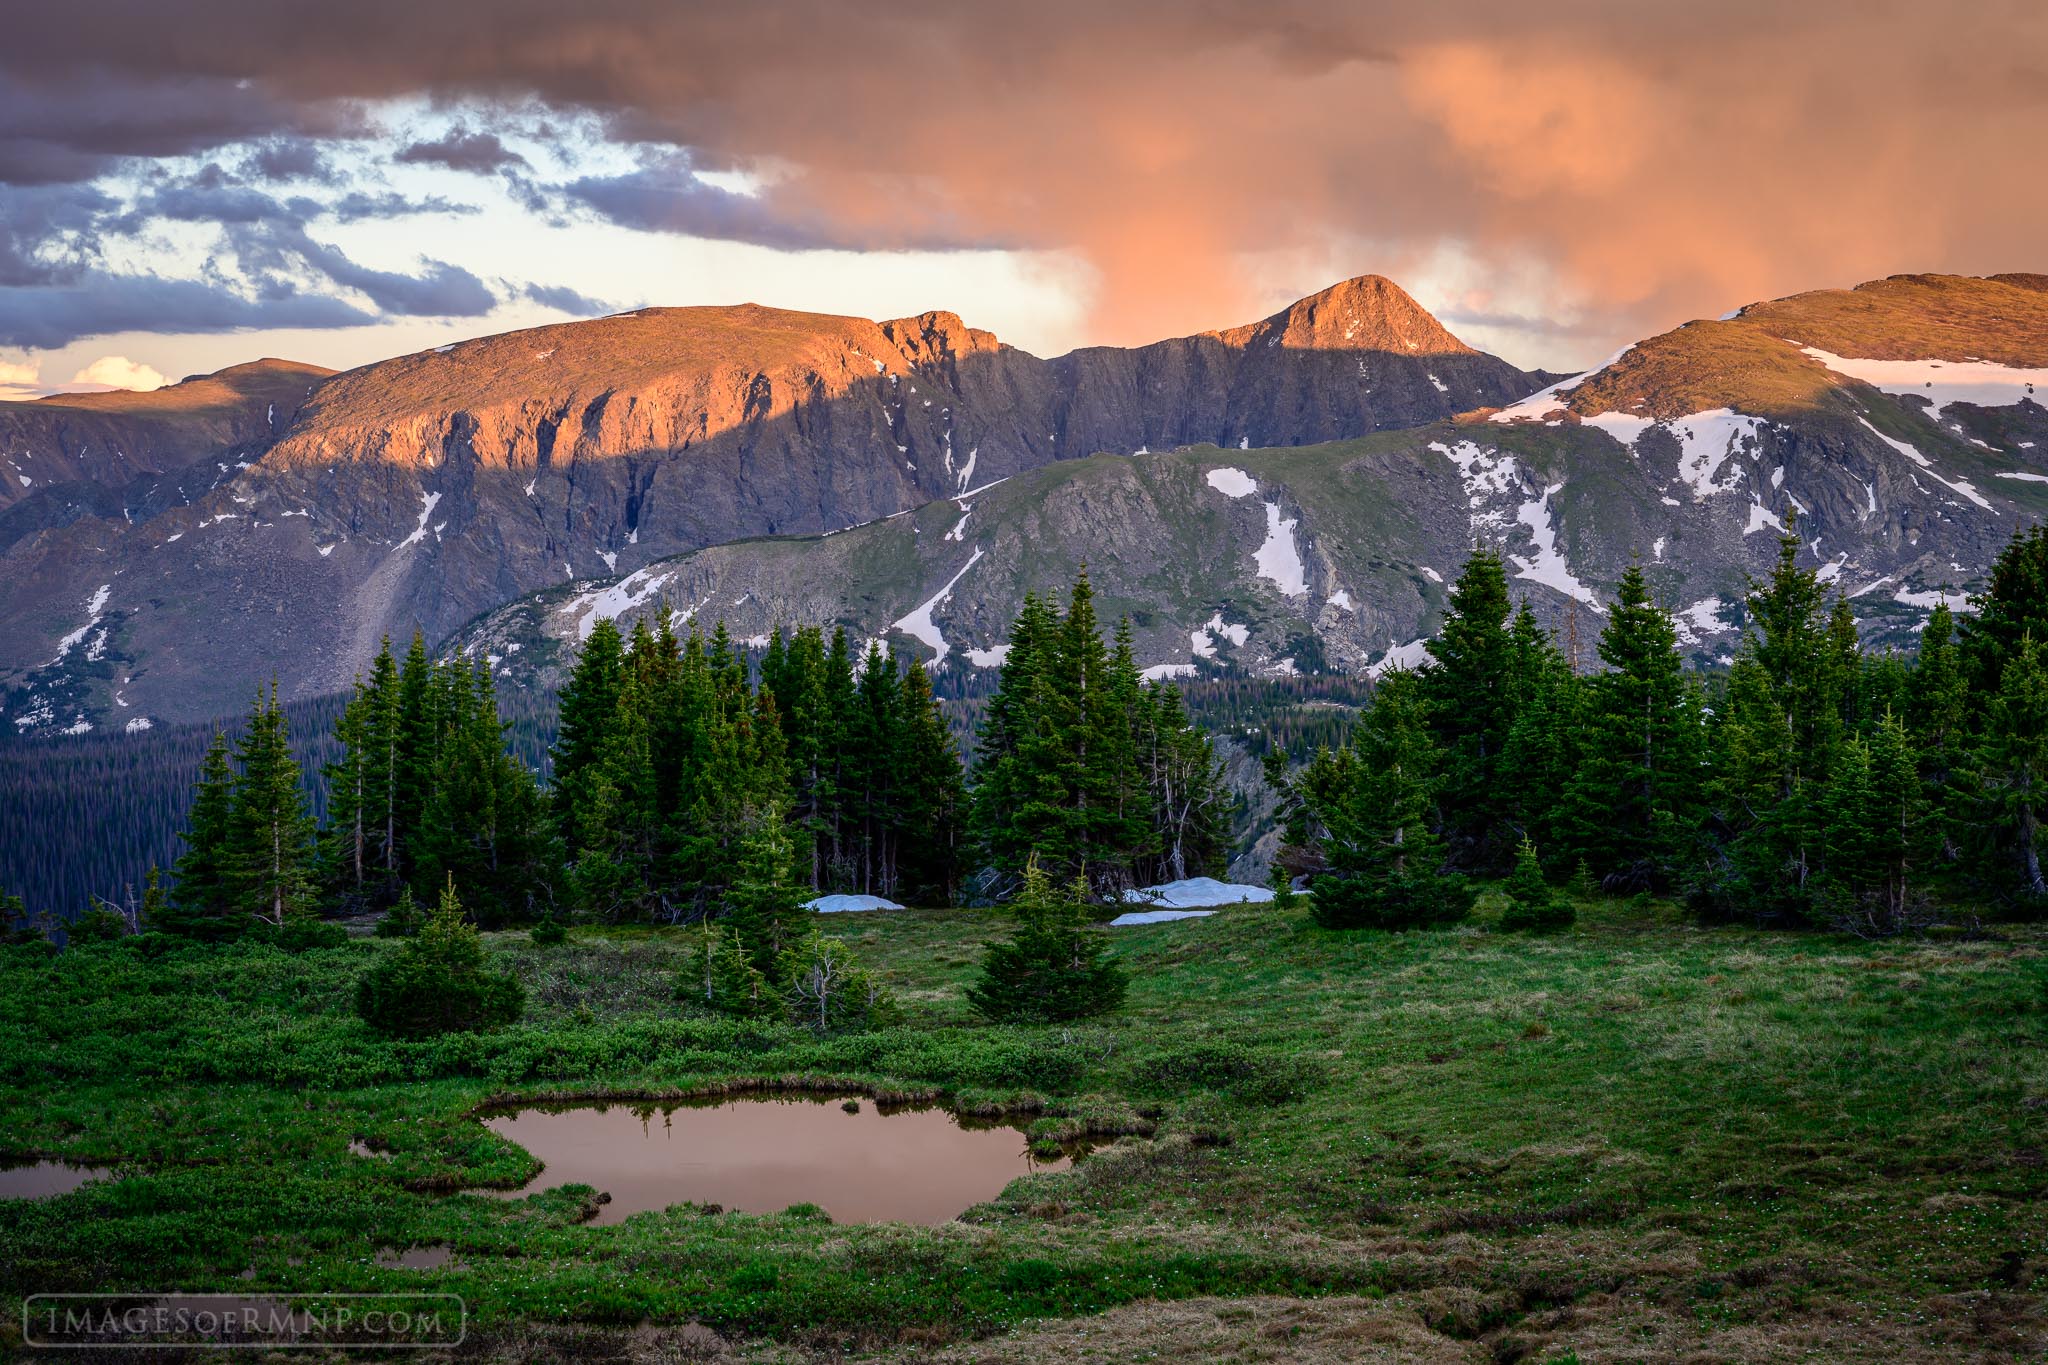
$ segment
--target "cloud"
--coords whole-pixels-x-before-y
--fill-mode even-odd
[[[1572,314],[1602,341],[1762,297],[1909,269],[1984,271],[2039,266],[2048,178],[2023,173],[2031,151],[2048,144],[2048,7],[1996,0],[1874,7],[1860,0],[1643,5],[1639,0],[1441,0],[1220,0],[1212,4],[1047,0],[1034,7],[918,4],[886,10],[782,0],[732,7],[621,0],[567,6],[536,0],[369,0],[352,5],[206,0],[175,6],[80,0],[12,15],[0,57],[0,180],[77,181],[125,156],[168,156],[255,138],[340,136],[386,100],[477,110],[455,135],[405,149],[446,167],[520,175],[526,202],[564,201],[615,223],[796,249],[984,245],[1073,253],[1094,269],[1093,335],[1125,342],[1247,319],[1275,304],[1272,259],[1304,262],[1299,290],[1363,269],[1408,274],[1452,243],[1481,268],[1534,284],[1473,306],[1475,312]],[[547,189],[510,161],[488,111],[538,108],[616,143],[602,163]],[[765,166],[780,175],[756,197],[707,186],[697,172]],[[613,172],[619,150],[648,153],[637,168]],[[461,292],[452,275],[427,291]]]
[[[521,292],[522,297],[541,306],[578,317],[591,317],[600,316],[616,311],[614,305],[588,297],[569,287],[527,284]]]
[[[414,142],[396,153],[394,159],[400,163],[440,165],[454,170],[487,175],[509,167],[524,167],[529,164],[524,156],[506,147],[497,134],[489,132],[473,132],[459,125],[438,139]]]
[[[124,332],[207,334],[266,328],[320,329],[368,325],[377,321],[375,314],[337,298],[304,292],[285,282],[253,296],[218,281],[183,280],[91,270],[64,283],[21,287],[0,295],[0,345],[37,350],[54,349],[81,338]]]
[[[0,359],[0,401],[24,401],[39,396],[42,392],[39,365],[33,361],[11,362]]]
[[[155,390],[169,384],[170,380],[152,367],[118,356],[105,356],[76,372],[70,382],[74,385],[102,386],[108,388],[141,391]]]

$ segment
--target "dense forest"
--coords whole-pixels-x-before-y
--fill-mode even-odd
[[[1327,923],[1400,927],[1459,919],[1473,899],[1467,876],[1499,876],[1514,868],[1619,893],[1679,894],[1702,919],[1740,917],[1883,936],[1923,927],[1941,918],[2034,904],[2047,892],[2037,851],[2048,743],[2048,537],[2039,527],[2016,538],[1999,558],[1972,615],[1936,608],[1913,657],[1862,650],[1845,600],[1797,562],[1798,536],[1786,533],[1775,569],[1747,595],[1749,626],[1731,667],[1707,678],[1682,667],[1670,613],[1652,601],[1639,568],[1627,571],[1598,642],[1599,671],[1575,673],[1527,608],[1513,609],[1501,557],[1482,550],[1467,563],[1424,667],[1384,678],[1347,746],[1323,749],[1297,773],[1277,759],[1268,768],[1287,796],[1287,862],[1313,878],[1317,917]]]

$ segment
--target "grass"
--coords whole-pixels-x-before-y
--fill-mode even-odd
[[[1689,926],[1663,907],[1592,902],[1572,933],[1528,939],[1474,925],[1441,934],[1329,934],[1295,913],[1250,909],[1116,933],[1134,985],[1125,1017],[1087,1029],[990,1029],[972,1020],[961,992],[1000,916],[971,909],[834,917],[825,924],[884,974],[912,1013],[906,1028],[840,1040],[685,1016],[669,995],[681,944],[664,930],[582,931],[556,951],[490,936],[531,989],[528,1021],[494,1036],[413,1045],[377,1041],[347,1014],[348,984],[383,941],[291,958],[256,949],[145,958],[126,946],[0,963],[0,1155],[119,1162],[124,1176],[49,1202],[0,1204],[0,1298],[47,1290],[242,1287],[295,1291],[446,1286],[470,1300],[480,1353],[530,1359],[826,1358],[848,1351],[968,1359],[1571,1359],[2009,1359],[2040,1355],[2044,1168],[2043,931],[1888,944]],[[1050,1137],[1093,1133],[1107,1143],[1068,1172],[1031,1176],[947,1227],[836,1226],[803,1209],[766,1217],[676,1208],[600,1229],[576,1225],[593,1191],[573,1188],[511,1201],[436,1192],[457,1185],[520,1183],[534,1163],[470,1117],[486,1101],[519,1095],[712,1093],[808,1080],[869,1093],[942,1096]],[[427,1273],[376,1266],[378,1248],[451,1245],[461,1266]]]

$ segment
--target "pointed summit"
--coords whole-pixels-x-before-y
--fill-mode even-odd
[[[1371,274],[1349,279],[1307,297],[1259,322],[1215,334],[1228,343],[1248,348],[1260,344],[1294,349],[1379,351],[1418,356],[1476,354],[1393,281]]]

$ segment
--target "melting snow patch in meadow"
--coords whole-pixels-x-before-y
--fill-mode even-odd
[[[1196,877],[1145,887],[1124,890],[1121,898],[1124,902],[1176,908],[1207,907],[1271,901],[1273,893],[1268,888],[1246,884],[1227,883],[1208,877]]]
[[[1557,546],[1556,531],[1551,517],[1550,498],[1564,486],[1560,483],[1547,486],[1538,500],[1521,503],[1517,514],[1518,520],[1530,530],[1535,549],[1534,558],[1515,555],[1509,557],[1520,571],[1517,577],[1536,581],[1585,603],[1601,614],[1606,611],[1595,594],[1572,573],[1564,556]]]
[[[1996,513],[1996,509],[1966,480],[1951,481],[1938,474],[1932,461],[1911,444],[1886,435],[1859,414],[1859,422],[1876,437],[1910,460],[1943,485],[1963,495],[1979,507]]]
[[[423,493],[423,506],[415,531],[398,544],[399,549],[419,542],[425,537],[430,516],[442,496],[439,492]]]
[[[1151,910],[1124,913],[1109,921],[1110,927],[1128,927],[1212,916],[1216,912],[1212,910]]]
[[[1257,493],[1258,483],[1244,471],[1233,467],[1223,467],[1207,471],[1205,479],[1211,488],[1234,500]]]
[[[89,619],[85,624],[60,639],[57,653],[53,662],[61,661],[98,625],[110,598],[111,584],[103,584],[93,593],[86,606]]]
[[[1366,671],[1369,676],[1376,678],[1394,670],[1413,670],[1426,664],[1430,658],[1426,640],[1420,639],[1392,647],[1381,658],[1368,666]]]
[[[804,903],[803,908],[822,913],[859,912],[882,910],[902,910],[903,906],[886,898],[864,894],[832,894],[818,897]]]
[[[588,640],[598,620],[614,619],[651,598],[671,575],[666,572],[656,573],[641,568],[613,585],[579,594],[559,608],[561,614],[577,618],[577,633],[580,640]]]
[[[957,583],[984,554],[978,546],[968,560],[939,591],[906,616],[892,623],[893,628],[913,637],[934,650],[933,669],[942,664],[950,649],[933,617],[933,613],[945,603]]]
[[[1265,541],[1255,554],[1258,576],[1272,581],[1285,597],[1305,596],[1308,590],[1305,566],[1293,533],[1298,525],[1297,519],[1283,519],[1277,500],[1264,503],[1266,513],[1267,533]]]
[[[1191,632],[1191,650],[1197,658],[1213,660],[1216,656],[1215,649],[1217,637],[1225,638],[1234,646],[1242,646],[1247,642],[1249,631],[1247,625],[1226,623],[1219,609],[1205,625]]]
[[[2028,369],[2004,366],[1981,361],[1955,362],[1936,360],[1884,360],[1842,357],[1808,345],[1801,351],[1836,373],[1865,382],[1891,395],[1918,395],[1931,401],[1929,415],[1938,420],[1948,405],[1960,402],[1982,407],[2012,406],[2031,399],[2048,407],[2048,368]]]

